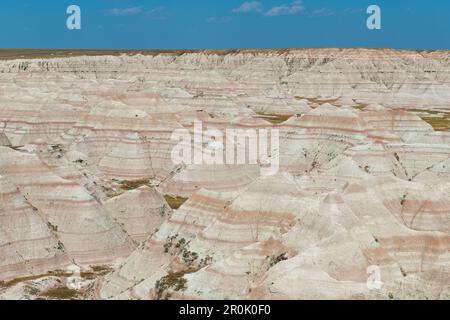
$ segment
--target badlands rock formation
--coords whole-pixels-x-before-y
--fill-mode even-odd
[[[13,299],[57,298],[112,299],[450,299],[450,54],[446,52],[425,52],[353,49],[327,49],[319,50],[216,51],[121,54],[24,59],[0,59],[0,298]],[[273,175],[260,175],[262,163],[233,165],[175,164],[170,154],[177,143],[170,138],[176,129],[194,130],[194,122],[203,122],[203,126],[223,131],[227,129],[279,129],[279,171]],[[80,286],[70,286],[76,276]],[[82,272],[73,274],[74,267]]]

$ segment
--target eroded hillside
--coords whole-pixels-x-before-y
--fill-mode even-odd
[[[39,53],[27,59],[0,60],[0,298],[156,299],[176,298],[224,299],[406,299],[450,299],[450,53],[442,51],[425,52],[355,49],[297,50],[252,50],[123,54],[44,58]],[[175,164],[170,155],[176,143],[170,138],[176,129],[194,130],[194,121],[215,129],[279,129],[279,172],[271,176],[260,175],[262,163],[233,165]],[[368,267],[378,267],[382,286],[374,289],[368,286]],[[71,288],[73,266],[81,268],[79,287]]]

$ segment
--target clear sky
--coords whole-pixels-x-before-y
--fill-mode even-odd
[[[313,47],[384,47],[408,49],[450,49],[450,0],[263,0],[257,1],[227,0],[35,0],[0,0],[0,48],[104,48],[127,49],[197,49]],[[366,23],[368,16],[366,9],[371,4],[379,5],[382,11],[382,30],[368,30]],[[81,8],[81,30],[68,30],[66,26],[66,9],[73,3]]]

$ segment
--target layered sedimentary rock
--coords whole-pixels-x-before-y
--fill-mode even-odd
[[[0,175],[0,254],[2,258],[0,265],[0,279],[11,278],[34,273],[44,273],[57,267],[67,265],[69,261],[62,244],[55,233],[51,230],[39,210],[28,202],[18,187],[13,185],[6,177]]]
[[[106,201],[105,206],[111,215],[126,231],[134,240],[139,243],[143,241],[154,231],[159,228],[164,219],[169,215],[171,210],[162,195],[155,190],[148,187],[142,187],[138,189],[130,191]]]
[[[58,236],[61,241],[61,246],[74,259],[80,263],[95,263],[110,262],[119,256],[125,255],[134,247],[130,238],[115,222],[104,206],[84,188],[77,183],[63,179],[52,172],[39,159],[35,154],[16,151],[9,148],[1,147],[0,152],[1,174],[16,185],[23,194],[25,199],[41,212],[45,222]]]
[[[9,140],[3,132],[1,135],[0,133],[0,146],[9,146],[11,145]]]
[[[0,62],[0,259],[0,297],[41,298],[39,291],[55,285],[55,276],[64,283],[67,269],[74,265],[89,273],[89,282],[78,297],[104,299],[181,299],[318,299],[450,299],[450,133],[446,131],[450,97],[450,53],[354,49],[325,49],[321,50],[246,50],[227,52],[187,52],[5,60]],[[175,163],[172,152],[178,141],[171,134],[183,129],[195,143],[195,127],[200,122],[203,130],[242,130],[244,134],[266,129],[279,131],[278,145],[264,161],[237,163]],[[204,140],[192,148],[193,153],[203,148],[224,149],[222,141]],[[263,168],[279,154],[279,165],[272,175],[261,174]]]

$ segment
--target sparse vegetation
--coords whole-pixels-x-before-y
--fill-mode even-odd
[[[163,206],[159,208],[159,213],[161,217],[164,217],[166,215],[167,209],[166,205],[164,204]]]
[[[118,188],[111,188],[103,187],[105,194],[108,198],[113,198],[121,195],[127,191],[129,191],[134,190],[143,186],[149,185],[149,178],[144,178],[146,179],[132,180],[124,180],[120,181],[114,180],[119,186]]]
[[[269,268],[273,267],[274,266],[282,261],[284,261],[288,259],[287,253],[284,253],[277,256],[274,256],[270,257],[269,264]]]
[[[47,225],[51,231],[52,230],[53,232],[57,232],[58,231],[58,227],[55,225],[54,225],[50,222],[48,222]]]
[[[27,293],[34,296],[39,295],[40,291],[38,288],[31,286],[30,287],[29,285],[25,287],[24,290]]]
[[[312,104],[319,105],[326,104],[324,103],[329,103],[335,105],[336,105],[336,102],[340,99],[338,98],[323,98],[317,97],[313,98],[309,98],[301,96],[295,96],[294,98],[297,100],[306,100]]]
[[[108,198],[113,198],[118,196],[124,193],[124,191],[122,190],[114,190],[110,189],[112,190],[107,190],[106,193],[105,193]]]
[[[405,204],[406,200],[406,194],[405,194],[403,195],[402,195],[400,203],[402,206]]]
[[[356,103],[356,104],[352,106],[355,109],[362,111],[369,105],[365,103]]]
[[[198,253],[190,251],[185,248],[183,248],[182,253],[182,258],[185,263],[190,266],[191,265],[196,261],[199,257]]]
[[[54,277],[65,276],[67,277],[70,276],[72,274],[61,271],[52,271],[54,272],[49,272],[45,274],[34,275],[22,277],[19,277],[8,281],[4,281],[0,282],[0,286],[7,287],[11,287],[18,284],[23,282],[37,280],[45,277],[56,276]]]
[[[97,275],[96,273],[89,271],[85,271],[87,272],[82,272],[80,273],[80,277],[87,280],[92,280],[96,279]]]
[[[109,273],[114,270],[110,267],[105,265],[99,265],[97,266],[90,266],[90,267],[92,271],[85,271],[80,273],[80,276],[85,279],[89,280],[93,280],[97,278],[98,277],[103,276]]]
[[[1,286],[6,287],[12,287],[17,284],[28,281],[36,280],[46,276],[48,276],[51,274],[46,274],[44,275],[34,275],[30,276],[20,277],[7,281],[2,281]]]
[[[450,131],[450,116],[440,117],[427,117],[423,116],[425,117],[421,117],[422,119],[432,126],[434,130],[439,131]]]
[[[81,293],[77,291],[63,286],[58,287],[52,288],[40,294],[40,296],[46,298],[55,299],[72,300],[78,298],[80,294]]]
[[[106,265],[98,265],[96,266],[90,266],[90,267],[93,271],[94,272],[102,274],[105,274],[111,272],[113,269],[110,267]]]
[[[165,253],[169,253],[173,256],[180,255],[182,260],[186,265],[190,267],[195,266],[200,269],[206,266],[212,262],[212,258],[208,255],[204,258],[200,259],[199,263],[195,263],[199,260],[199,254],[195,252],[188,249],[189,242],[184,238],[182,238],[177,241],[175,240],[178,238],[178,234],[173,236],[167,237],[166,241],[163,246]]]
[[[407,274],[403,268],[401,267],[400,266],[400,270],[401,272],[403,277],[406,277],[407,275]]]
[[[52,144],[54,145],[50,145],[50,147],[53,151],[57,151],[62,152],[63,150],[63,145],[61,144]]]
[[[180,239],[175,245],[175,248],[184,248],[187,244],[186,240],[184,238]]]
[[[178,197],[173,197],[170,195],[164,195],[164,197],[166,201],[171,208],[175,210],[177,209],[189,199],[187,198],[182,197],[176,196]]]
[[[22,145],[20,146],[10,146],[10,148],[16,151],[18,151],[25,146]]]
[[[336,106],[340,106],[339,102],[338,104],[339,98],[328,98],[330,99],[317,97],[315,98],[308,98],[300,96],[293,97],[297,100],[306,100],[310,103],[311,103],[313,109],[317,107],[326,103],[328,103]],[[362,111],[370,104],[359,102],[353,102],[355,103],[351,107],[358,110]]]
[[[291,114],[287,114],[289,115],[283,114],[273,114],[261,112],[257,112],[255,118],[263,119],[273,124],[278,124],[282,123],[286,121],[294,115]]]
[[[64,244],[60,241],[58,241],[58,244],[56,248],[57,249],[61,251],[64,251],[65,249],[65,248]]]
[[[450,131],[450,112],[447,111],[433,110],[409,109],[408,111],[417,114],[421,119],[425,121],[432,126],[434,130],[439,131]]]
[[[201,259],[198,266],[200,269],[206,266],[211,264],[213,260],[213,258],[211,256],[207,255],[206,257]]]
[[[143,186],[148,185],[149,181],[149,179],[142,179],[138,180],[126,180],[120,181],[121,188],[124,190],[128,190],[127,191],[136,189]]]
[[[167,238],[165,244],[163,245],[165,254],[166,253],[169,253],[173,245],[173,241],[178,237],[178,234],[168,237]]]
[[[44,298],[65,299],[74,299],[78,297],[80,293],[75,290],[70,289],[65,287],[61,287],[53,288],[43,293],[39,293],[40,291],[32,285],[27,285],[26,288],[27,294],[38,295]],[[0,281],[0,287],[9,288],[21,283],[37,280],[48,277],[55,277],[59,278],[62,277],[67,278],[73,276],[73,273],[62,270],[54,270],[43,274],[20,277],[7,281]],[[97,266],[91,266],[92,271],[86,271],[80,273],[80,277],[86,280],[93,280],[100,276],[106,275],[108,273],[112,271],[111,267],[103,265]]]
[[[165,300],[170,298],[170,291],[183,291],[187,289],[187,280],[183,277],[187,274],[195,272],[199,270],[195,268],[191,268],[176,272],[170,272],[165,276],[158,280],[157,280],[155,284],[156,296],[158,300]]]

